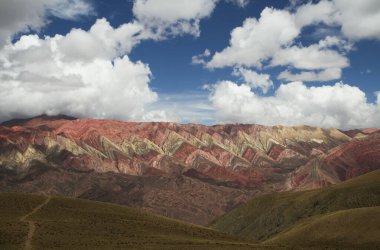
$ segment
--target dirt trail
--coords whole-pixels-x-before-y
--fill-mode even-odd
[[[28,235],[26,240],[25,243],[25,249],[30,250],[32,247],[31,243],[36,227],[35,222],[31,220],[26,219],[31,216],[37,212],[43,207],[46,205],[47,205],[51,198],[52,197],[48,196],[45,201],[36,207],[29,213],[20,218],[20,221],[23,222],[28,222],[28,227],[29,227],[28,231]]]

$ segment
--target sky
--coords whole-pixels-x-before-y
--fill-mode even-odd
[[[380,126],[380,0],[332,0],[310,1],[294,0],[286,1],[264,0],[26,0],[0,0],[0,121],[36,116],[42,114],[54,115],[63,114],[79,117],[133,121],[170,121],[184,123],[219,124],[230,123],[251,123],[267,125],[305,125],[348,129]]]

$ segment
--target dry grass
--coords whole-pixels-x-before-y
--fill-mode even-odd
[[[373,215],[379,211],[380,201],[380,171],[376,171],[333,186],[318,190],[298,192],[275,193],[258,197],[216,220],[212,225],[214,229],[247,239],[263,241],[290,246],[346,246],[354,244],[367,249],[369,244],[380,249],[380,233],[376,225],[380,225],[380,215],[373,216],[366,215],[367,211]],[[354,219],[344,222],[340,221],[343,215],[352,215]],[[352,241],[351,236],[356,235],[363,237],[363,241]],[[372,219],[373,227],[367,228],[365,222]],[[291,243],[297,239],[303,240],[301,244]],[[335,232],[333,241],[328,236]],[[326,224],[328,218],[332,218],[330,224]],[[354,210],[358,208],[367,208],[369,209]],[[336,241],[337,245],[330,243]],[[367,235],[365,241],[363,235]],[[350,231],[345,230],[350,227]]]
[[[36,228],[32,241],[32,249],[180,249],[266,249],[270,247],[258,246],[249,242],[243,242],[231,236],[206,228],[150,214],[126,207],[113,204],[77,199],[53,197],[48,203],[28,218],[36,223]],[[1,193],[0,198],[0,249],[18,249],[23,247],[28,231],[27,224],[19,221],[21,217],[46,200],[46,197],[33,195]]]

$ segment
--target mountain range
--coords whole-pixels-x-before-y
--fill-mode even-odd
[[[375,170],[380,168],[380,130],[375,128],[344,131],[332,128],[328,129],[306,126],[297,126],[293,127],[232,124],[208,126],[195,124],[122,122],[112,120],[78,119],[62,115],[60,116],[41,116],[29,119],[21,119],[4,122],[0,127],[0,191],[11,192],[26,192],[50,195],[59,195],[117,203],[139,208],[162,215],[202,225],[207,225],[220,216],[258,195],[275,192],[311,190],[329,186]]]

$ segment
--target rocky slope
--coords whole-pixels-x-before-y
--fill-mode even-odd
[[[271,127],[256,125],[223,125],[207,126],[191,124],[161,123],[134,123],[109,120],[79,119],[63,116],[50,117],[41,116],[32,119],[14,120],[4,123],[0,127],[0,190],[13,191],[45,192],[55,194],[109,201],[141,207],[165,215],[198,223],[205,224],[259,192],[314,189],[340,182],[358,175],[380,168],[380,131],[376,129],[345,131],[304,126],[292,127],[277,126]]]

